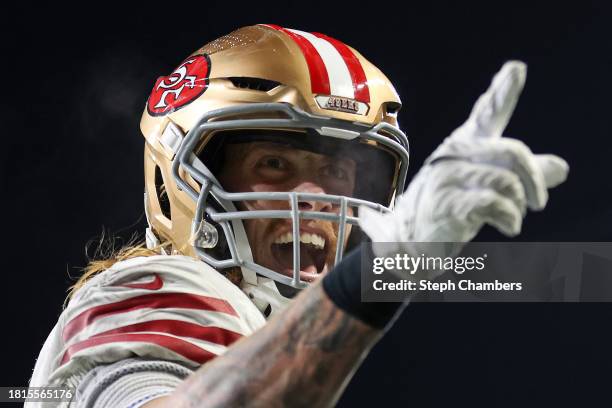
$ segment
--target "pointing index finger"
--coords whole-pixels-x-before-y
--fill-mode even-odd
[[[507,61],[495,76],[490,86],[486,92],[480,96],[474,106],[466,125],[471,125],[476,127],[476,134],[481,137],[500,137],[510,119],[518,100],[524,86],[526,75],[526,64],[520,61]]]

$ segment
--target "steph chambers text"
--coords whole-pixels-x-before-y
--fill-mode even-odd
[[[448,291],[515,291],[522,291],[522,283],[518,282],[502,282],[498,280],[491,282],[477,282],[465,279],[457,282],[450,280],[442,282],[436,282],[425,279],[414,281],[404,279],[396,282],[386,282],[382,280],[373,280],[373,289],[376,291],[431,291],[442,293]]]

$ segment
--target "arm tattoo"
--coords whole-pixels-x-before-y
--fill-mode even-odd
[[[224,407],[229,406],[294,407],[333,406],[358,366],[382,333],[348,315],[334,305],[324,292],[319,282],[300,294],[286,311],[273,319],[263,328],[249,337],[243,339],[231,346],[225,354],[204,365],[184,382],[166,402],[169,407]]]

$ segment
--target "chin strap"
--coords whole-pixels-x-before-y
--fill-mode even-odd
[[[257,283],[253,284],[249,283],[244,279],[240,285],[242,290],[251,300],[267,319],[285,309],[291,299],[283,296],[279,291],[275,281],[261,276],[256,276]]]
[[[157,237],[154,232],[151,224],[147,206],[148,198],[147,192],[145,190],[144,195],[144,205],[146,221],[148,226],[145,231],[145,235],[146,247],[149,249],[153,249],[160,248],[161,254],[166,255],[168,254],[165,249],[161,245],[160,247],[161,243]]]
[[[242,260],[253,262],[253,258],[252,254],[244,226],[242,220],[234,220],[232,223],[234,234],[234,238],[239,258]],[[259,278],[255,272],[242,265],[240,267],[242,273],[243,281],[244,281],[251,285],[258,285]]]
[[[291,299],[286,297],[281,294],[275,281],[257,274],[245,266],[241,266],[242,277],[241,288],[247,295],[260,311],[267,319],[285,309]],[[252,254],[245,230],[242,221],[237,220],[232,222],[237,250],[241,259],[253,260]]]

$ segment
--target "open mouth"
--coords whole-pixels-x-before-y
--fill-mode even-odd
[[[328,250],[327,239],[321,234],[305,232],[300,232],[299,242],[300,254],[300,279],[307,282],[312,282],[319,275],[327,272],[326,260],[328,255]],[[278,271],[287,276],[293,276],[293,252],[294,238],[292,232],[286,232],[275,239],[271,246],[271,251],[276,262],[279,267]]]

